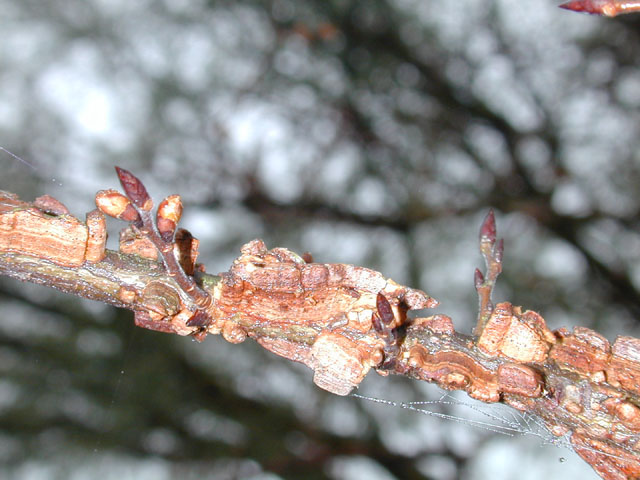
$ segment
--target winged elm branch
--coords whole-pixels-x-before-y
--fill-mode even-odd
[[[502,267],[502,241],[497,239],[493,211],[486,218],[480,233],[480,249],[486,264],[486,273],[476,270],[474,277],[479,297],[478,322],[472,337],[455,332],[451,318],[441,315],[411,319],[408,311],[433,307],[438,303],[424,292],[397,284],[376,271],[352,265],[315,263],[284,248],[268,249],[260,239],[248,242],[228,271],[212,276],[197,261],[198,241],[188,231],[176,228],[183,208],[177,194],[162,200],[154,217],[151,213],[154,204],[139,179],[121,168],[117,171],[126,194],[111,190],[97,192],[97,208],[82,222],[69,214],[66,208],[52,197],[42,197],[29,204],[6,192],[0,193],[0,273],[20,280],[44,284],[72,294],[108,303],[135,311],[135,323],[141,327],[204,339],[207,334],[221,334],[228,342],[239,343],[250,337],[273,353],[311,367],[316,385],[341,396],[356,388],[371,369],[382,375],[397,374],[435,383],[443,389],[460,389],[483,402],[501,402],[521,411],[538,415],[555,435],[569,435],[575,449],[605,480],[640,477],[640,339],[619,336],[613,345],[596,332],[585,328],[549,330],[540,314],[507,303],[492,304],[491,293]],[[120,233],[119,252],[106,250],[106,214],[129,223]]]

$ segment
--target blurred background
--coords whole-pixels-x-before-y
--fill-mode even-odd
[[[375,269],[401,283],[422,289],[442,301],[437,311],[451,315],[458,330],[470,334],[477,310],[472,271],[481,264],[476,233],[489,207],[496,209],[499,234],[505,237],[505,269],[494,297],[540,311],[551,327],[582,325],[597,329],[612,341],[617,334],[640,336],[640,69],[640,16],[602,19],[561,11],[551,0],[305,0],[239,1],[0,0],[0,145],[25,161],[0,151],[0,187],[30,200],[47,192],[64,202],[80,219],[92,208],[96,190],[118,187],[113,165],[125,166],[142,179],[156,200],[180,192],[187,207],[182,224],[201,240],[200,259],[211,273],[227,270],[244,242],[262,237],[268,245],[312,252],[316,261],[353,263]],[[0,477],[16,479],[289,479],[597,479],[593,471],[568,449],[541,445],[550,439],[544,434],[506,436],[462,423],[357,398],[332,396],[312,385],[311,371],[265,352],[250,341],[237,346],[211,336],[204,343],[134,328],[131,313],[2,278],[0,292]],[[383,378],[371,373],[357,393],[396,402],[439,400],[442,391],[404,378]],[[460,418],[500,422],[488,408],[461,395],[428,407]],[[122,225],[110,220],[111,249]]]

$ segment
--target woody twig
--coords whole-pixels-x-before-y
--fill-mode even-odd
[[[250,337],[273,353],[311,367],[315,384],[333,393],[344,396],[357,387],[372,368],[381,375],[396,374],[434,383],[447,390],[459,389],[484,402],[502,402],[518,410],[539,416],[553,434],[569,437],[576,451],[606,480],[640,477],[640,339],[619,336],[612,345],[595,331],[582,327],[550,331],[540,314],[504,302],[493,305],[491,295],[502,266],[503,243],[497,239],[494,212],[488,214],[480,231],[480,249],[486,264],[486,274],[477,270],[474,277],[479,297],[478,322],[473,337],[456,332],[451,319],[443,314],[411,319],[408,311],[434,307],[438,303],[424,292],[397,284],[376,271],[352,265],[314,263],[284,248],[268,249],[260,239],[247,243],[227,273],[211,276],[196,261],[199,241],[177,226],[182,208],[179,196],[170,196],[160,203],[155,218],[151,213],[153,204],[142,183],[127,171],[117,169],[125,194],[112,190],[97,192],[97,209],[89,213],[84,223],[69,214],[65,207],[50,197],[41,197],[30,204],[7,192],[0,193],[0,273],[17,279],[50,285],[63,291],[133,310],[137,326],[203,339],[208,334],[221,334],[228,342],[239,343]],[[128,222],[120,235],[119,252],[106,250],[106,214]]]
[[[502,259],[504,248],[503,239],[497,240],[495,218],[493,210],[490,210],[483,222],[480,232],[479,242],[480,246],[480,251],[484,259],[486,267],[486,276],[477,268],[474,273],[474,281],[475,287],[478,293],[479,300],[478,317],[476,329],[477,334],[481,333],[493,312],[492,295],[497,278],[502,271]]]

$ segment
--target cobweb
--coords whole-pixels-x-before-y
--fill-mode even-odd
[[[500,404],[475,404],[461,400],[444,391],[441,396],[435,400],[401,402],[352,393],[351,396],[366,401],[385,405],[395,408],[405,409],[419,414],[455,422],[490,432],[511,437],[518,436],[533,436],[539,438],[542,445],[551,445],[562,447],[571,448],[568,436],[557,437],[550,432],[538,416],[516,410]],[[467,409],[480,419],[469,418],[439,411],[447,407],[454,407]]]
[[[520,411],[499,403],[487,404],[470,399],[466,401],[449,392],[444,391],[435,400],[403,401],[396,401],[355,393],[350,395],[360,400],[386,406],[391,408],[405,410],[421,415],[461,424],[493,434],[508,437],[533,437],[538,439],[540,447],[553,446],[573,452],[573,448],[570,440],[571,431],[562,436],[553,435],[539,416],[529,413]],[[605,453],[584,445],[584,449],[601,454]],[[557,459],[562,463],[566,461],[565,457],[561,456]],[[630,454],[636,454],[632,450],[626,449]],[[615,455],[606,454],[614,458],[621,458]]]

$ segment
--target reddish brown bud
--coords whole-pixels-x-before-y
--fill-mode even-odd
[[[481,287],[485,280],[484,276],[481,271],[477,268],[476,267],[474,274],[474,280],[475,288],[477,289]]]
[[[640,10],[640,5],[637,1],[629,0],[574,0],[558,6],[561,8],[574,11],[613,17],[619,14],[625,13],[629,13]]]
[[[493,243],[496,239],[496,225],[494,213],[492,209],[490,209],[483,222],[480,231],[480,242],[489,242]]]
[[[139,208],[146,211],[150,211],[153,206],[153,203],[146,189],[141,181],[130,172],[124,169],[117,167],[115,167],[119,179],[126,194],[133,203]]]
[[[575,0],[559,5],[559,8],[580,12],[588,13],[593,14],[600,14],[602,13],[599,7],[595,5],[592,0]]]
[[[380,318],[384,325],[387,326],[391,325],[395,319],[391,306],[389,302],[383,294],[379,292],[377,295],[376,302],[377,311]]]

